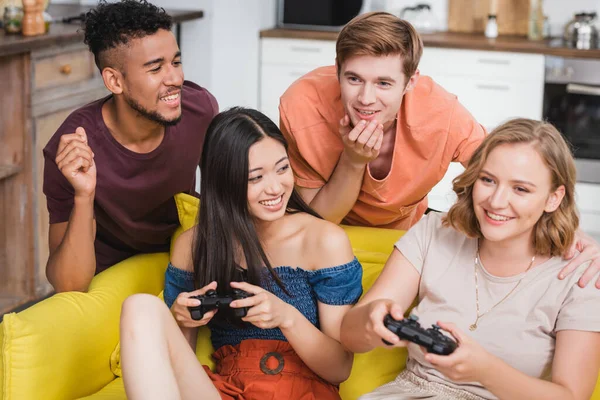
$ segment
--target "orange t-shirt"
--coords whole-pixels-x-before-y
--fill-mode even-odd
[[[372,177],[368,168],[366,168],[358,200],[342,222],[350,225],[386,227],[406,230],[418,221],[427,208],[427,194],[443,177],[450,163],[456,161],[466,165],[470,157],[485,136],[485,130],[458,101],[456,96],[449,93],[427,76],[421,76],[414,88],[405,95],[397,115],[397,127],[392,164],[388,176],[381,180]],[[280,99],[280,127],[289,143],[289,154],[297,185],[306,188],[319,188],[326,184],[334,171],[343,149],[343,143],[339,133],[339,122],[344,115],[339,83],[334,65],[319,68],[305,75],[292,84]]]

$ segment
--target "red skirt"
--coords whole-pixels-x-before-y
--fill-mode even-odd
[[[337,387],[321,378],[308,368],[292,348],[289,343],[277,340],[244,340],[241,344],[234,346],[227,345],[220,348],[213,354],[216,364],[215,372],[204,366],[206,372],[220,393],[223,400],[279,400],[283,399],[296,400],[341,400]]]

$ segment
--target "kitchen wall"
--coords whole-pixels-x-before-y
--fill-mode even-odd
[[[560,36],[565,25],[572,18],[575,13],[584,11],[589,12],[595,11],[600,15],[600,0],[543,0],[544,13],[548,16],[551,29],[552,36]],[[392,12],[392,10],[400,10],[404,7],[411,6],[421,3],[426,3],[430,5],[440,24],[440,28],[443,30],[447,28],[448,0],[366,0],[370,5],[371,9],[384,10]],[[367,3],[365,7],[369,6]]]
[[[181,42],[184,70],[187,79],[192,80],[209,89],[217,99],[222,110],[237,105],[257,108],[259,49],[259,30],[275,26],[274,0],[153,0],[154,4],[171,9],[201,9],[205,11],[204,19],[182,23]]]
[[[595,11],[600,16],[600,0],[544,0],[544,13],[548,16],[551,27],[552,33],[554,36],[558,36],[562,35],[564,26],[573,18],[573,14],[580,12],[590,12]]]
[[[433,13],[436,17],[440,30],[445,30],[447,26],[448,0],[365,0],[364,6],[365,10],[382,10],[390,12],[399,16],[401,10],[405,7],[411,7],[417,4],[429,4]]]
[[[182,23],[182,48],[186,78],[192,80],[209,89],[216,96],[222,109],[237,105],[252,107],[257,107],[258,96],[259,30],[275,26],[276,20],[276,0],[149,0],[156,4],[171,9],[202,9],[206,13],[203,19]],[[584,11],[597,11],[600,15],[600,0],[544,0],[545,13],[549,18],[553,35],[560,35],[563,27],[575,12]],[[418,3],[429,3],[443,30],[447,27],[448,0],[364,0],[364,11],[380,9],[399,12],[403,7],[412,6]],[[98,0],[50,0],[54,3],[79,3],[87,5],[95,5]]]

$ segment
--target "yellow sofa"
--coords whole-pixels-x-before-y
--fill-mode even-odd
[[[168,260],[168,253],[134,256],[96,276],[87,293],[64,293],[53,296],[20,313],[6,314],[0,328],[0,400],[66,400],[75,399],[98,400],[121,400],[126,398],[120,373],[119,356],[119,321],[121,305],[125,298],[134,293],[148,293],[160,295],[163,289],[164,273]],[[394,378],[405,365],[406,354],[403,349],[377,349],[369,353],[356,355],[351,377],[340,388],[343,400],[351,400]],[[394,242],[403,234],[399,231],[370,228],[344,227],[364,268],[363,287],[367,290],[373,283],[391,251]],[[178,233],[194,224],[198,201],[190,196],[178,195],[176,199],[182,226]],[[212,365],[210,355],[212,351],[207,330],[201,329],[198,336],[197,355],[202,363]],[[600,400],[600,385],[598,385],[593,400]]]
[[[142,293],[161,294],[164,283],[164,274],[168,261],[168,253],[135,256],[112,267],[95,277],[87,293],[63,293],[55,295],[17,314],[6,314],[0,328],[0,400],[65,400],[72,399],[115,400],[126,399],[119,367],[119,320],[122,302],[131,294]],[[344,400],[351,400],[394,378],[404,365],[406,351],[398,349],[392,350],[378,349],[367,354],[357,355],[351,377],[340,387]],[[346,231],[351,239],[357,256],[364,266],[363,284],[366,289],[373,283],[391,251],[393,244],[403,232],[382,229],[347,227]],[[193,226],[199,201],[191,196],[178,195],[176,199],[182,226],[178,233]],[[210,357],[212,350],[207,329],[201,329],[198,337],[197,354],[202,363],[212,365]]]

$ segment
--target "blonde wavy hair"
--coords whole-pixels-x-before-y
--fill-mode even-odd
[[[443,219],[444,226],[450,226],[470,237],[483,238],[478,221],[475,214],[472,195],[474,186],[489,155],[497,147],[504,144],[529,143],[540,154],[551,174],[551,190],[555,191],[562,185],[565,189],[565,194],[558,208],[552,212],[544,212],[534,227],[533,244],[537,254],[562,255],[572,244],[579,222],[575,199],[576,169],[570,147],[555,127],[549,123],[527,119],[513,119],[498,127],[486,137],[474,153],[465,171],[453,180],[453,189],[459,198]]]

